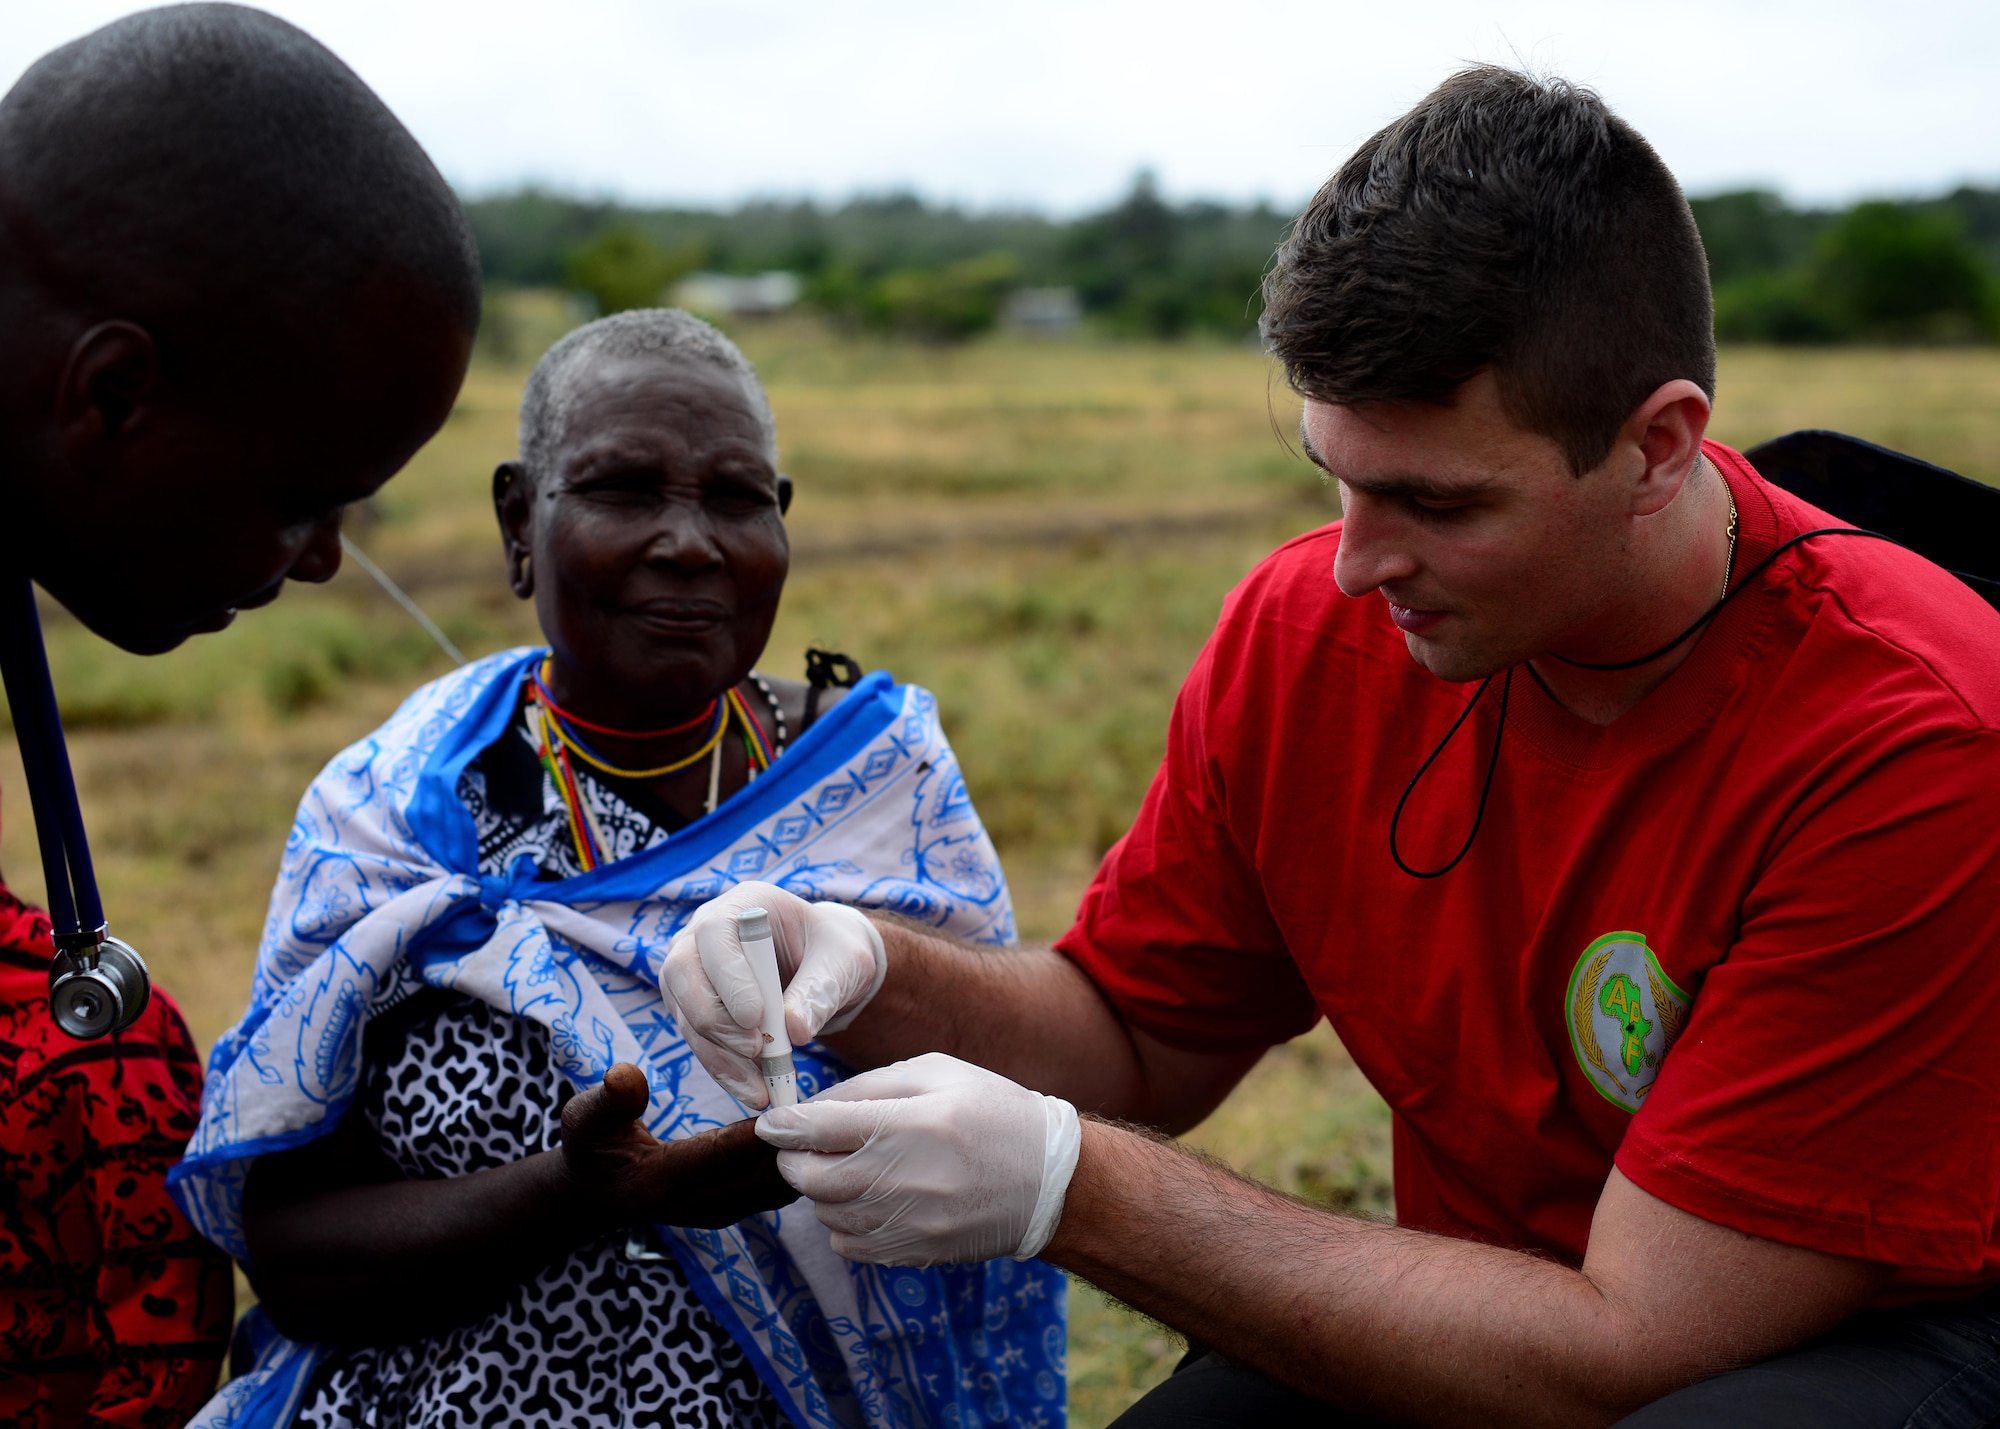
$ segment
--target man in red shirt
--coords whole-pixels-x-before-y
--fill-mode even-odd
[[[479,312],[478,260],[462,210],[426,155],[378,98],[332,54],[286,22],[245,7],[192,3],[132,14],[42,57],[0,101],[0,552],[96,633],[135,653],[159,653],[275,598],[289,579],[325,581],[339,568],[341,508],[374,493],[446,419],[463,376]],[[201,1078],[191,1038],[171,1000],[157,994],[135,1024],[96,1043],[69,1040],[48,1015],[49,924],[0,889],[0,1423],[179,1427],[212,1393],[232,1310],[227,1260],[196,1237],[163,1185],[194,1124]]]
[[[2000,1408],[2000,1093],[1989,1034],[2000,993],[2000,616],[1945,571],[1890,543],[1847,533],[1704,436],[1715,385],[1707,268],[1687,204],[1655,153],[1587,91],[1484,67],[1459,74],[1360,149],[1298,219],[1267,286],[1266,335],[1305,399],[1305,449],[1341,487],[1344,520],[1279,549],[1232,594],[1176,705],[1165,760],[1131,831],[1108,855],[1071,931],[1053,948],[996,957],[879,916],[870,942],[774,887],[743,888],[722,903],[767,902],[784,934],[789,1029],[869,1065],[909,1056],[759,1125],[846,1255],[896,1264],[1041,1252],[1212,1349],[1131,1410],[1121,1424],[1418,1423],[1874,1425],[1986,1423]],[[1072,1109],[1179,1130],[1204,1117],[1264,1051],[1325,1015],[1395,1113],[1396,1226],[1369,1224],[1277,1196],[1147,1135]],[[729,921],[704,909],[670,954],[662,977],[709,1066],[757,1106],[755,1013]]]

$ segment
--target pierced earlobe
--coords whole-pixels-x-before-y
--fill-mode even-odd
[[[523,553],[515,565],[512,583],[517,597],[525,599],[533,595],[532,566],[532,554]]]

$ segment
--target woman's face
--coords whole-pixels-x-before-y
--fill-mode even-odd
[[[506,484],[499,501],[517,588],[531,584],[541,627],[555,654],[556,697],[620,727],[639,729],[679,722],[746,675],[766,645],[788,571],[789,547],[781,510],[781,481],[768,454],[754,399],[738,377],[705,364],[682,366],[655,358],[601,360],[592,366],[550,467],[531,491],[519,479]],[[517,552],[532,557],[524,574]]]

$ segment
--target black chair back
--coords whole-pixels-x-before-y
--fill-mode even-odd
[[[1851,436],[1825,430],[1803,430],[1773,439],[1743,454],[1766,479],[1847,523],[1888,536],[1950,572],[2000,610],[2000,491],[1946,469]]]

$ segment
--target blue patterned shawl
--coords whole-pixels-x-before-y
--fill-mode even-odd
[[[357,1095],[365,1023],[419,985],[452,989],[549,1028],[555,1062],[577,1087],[593,1086],[615,1060],[639,1064],[653,1089],[647,1125],[665,1140],[735,1121],[745,1113],[699,1066],[664,1007],[655,981],[669,941],[698,906],[739,881],[760,877],[808,897],[882,908],[959,935],[1003,945],[1015,935],[1005,880],[926,691],[870,674],[750,786],[661,845],[571,879],[540,883],[525,859],[511,878],[479,875],[474,822],[455,792],[461,771],[507,727],[524,673],[544,652],[520,649],[485,659],[417,691],[379,731],[336,757],[303,797],[272,898],[247,1013],[212,1052],[200,1125],[171,1181],[175,1196],[201,1233],[243,1260],[242,1185],[251,1160],[330,1133]],[[837,1258],[808,1203],[802,1202],[719,1231],[657,1227],[701,1297],[799,1426],[1056,1425],[1064,1418],[1064,1293],[1060,1274],[1033,1261],[917,1271],[856,1265]],[[248,1328],[258,1368],[228,1384],[194,1422],[202,1426],[284,1426],[327,1351],[283,1338],[260,1315]],[[802,1093],[819,1090],[845,1075],[827,1054],[808,1048],[797,1057]]]

